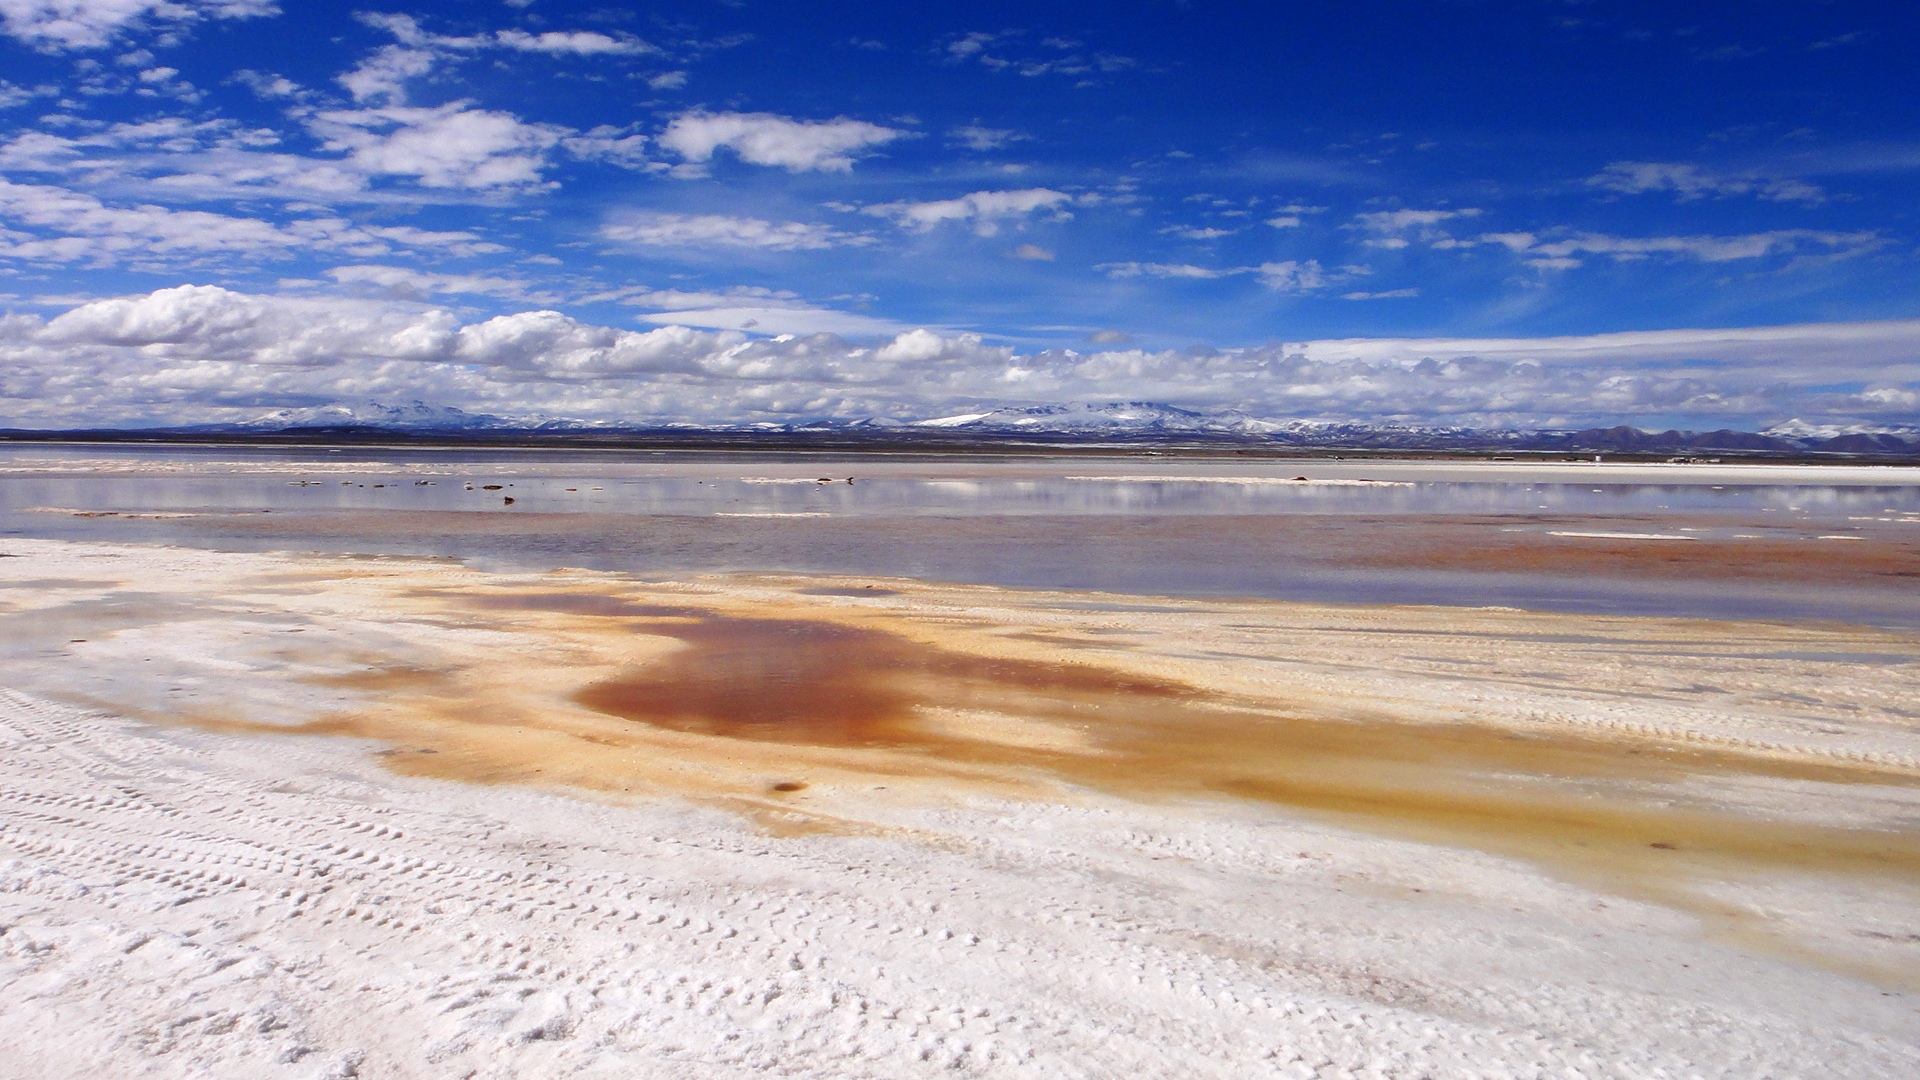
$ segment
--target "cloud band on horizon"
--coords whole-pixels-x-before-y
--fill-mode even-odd
[[[190,285],[77,305],[51,318],[16,314],[0,320],[0,425],[37,428],[233,421],[273,408],[376,398],[413,400],[508,415],[636,423],[884,417],[918,419],[972,409],[1071,401],[1142,400],[1272,418],[1511,428],[1690,422],[1697,426],[1762,426],[1790,419],[1911,425],[1920,414],[1920,319],[1524,338],[1345,338],[1215,350],[1049,349],[1025,353],[971,334],[912,329],[869,343],[823,332],[772,336],[671,324],[640,331],[596,325],[548,309],[468,321],[445,307],[399,300],[261,295]],[[804,305],[789,305],[826,326],[865,326]]]

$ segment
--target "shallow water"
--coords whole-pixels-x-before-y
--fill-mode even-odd
[[[1573,611],[1920,625],[1920,470],[1853,467],[1705,466],[1200,459],[1147,456],[825,457],[785,454],[190,447],[0,446],[0,535],[157,541],[236,550],[296,550],[449,556],[504,570],[573,566],[655,576],[734,571],[794,571],[1161,595],[1259,597],[1337,602],[1493,605]]]

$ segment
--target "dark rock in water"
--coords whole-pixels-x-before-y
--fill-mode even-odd
[[[515,503],[515,499],[512,497],[503,497],[503,505],[511,505]]]
[[[483,485],[483,490],[493,491],[502,489],[503,485],[495,484],[490,484],[488,485]]]

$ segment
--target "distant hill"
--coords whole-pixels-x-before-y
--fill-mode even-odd
[[[164,428],[0,432],[11,440],[66,437],[181,440],[211,437],[239,441],[381,441],[636,445],[841,445],[948,446],[1035,443],[1057,446],[1171,445],[1289,451],[1445,452],[1482,455],[1616,454],[1640,458],[1791,458],[1824,457],[1882,460],[1920,460],[1920,428],[1811,424],[1795,419],[1758,431],[1650,431],[1624,425],[1573,430],[1508,430],[1442,426],[1384,425],[1251,416],[1234,410],[1202,411],[1153,402],[1059,403],[1001,408],[916,419],[895,417],[821,418],[786,422],[626,424],[543,416],[497,416],[415,401],[398,405],[370,401],[355,405],[331,404],[276,410],[245,421]]]

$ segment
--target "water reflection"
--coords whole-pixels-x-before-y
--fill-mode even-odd
[[[1238,595],[1337,601],[1506,605],[1594,611],[1853,620],[1910,626],[1920,620],[1920,470],[1543,466],[1119,458],[827,459],[786,455],[552,453],[512,451],[0,447],[0,535],[157,541],[243,549],[287,549],[450,556],[526,570],[565,565],[656,575],[738,570],[817,572],[1158,594]]]

